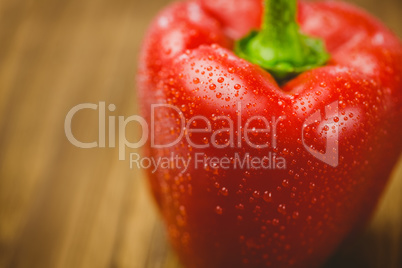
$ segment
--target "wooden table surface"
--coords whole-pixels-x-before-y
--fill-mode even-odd
[[[163,227],[147,189],[143,171],[136,169],[130,169],[127,161],[119,161],[117,148],[78,149],[68,142],[64,131],[64,119],[70,109],[80,103],[97,103],[116,104],[116,110],[106,114],[127,116],[138,114],[136,97],[135,80],[139,47],[145,29],[156,12],[171,1],[155,0],[0,0],[0,267],[179,267],[178,261],[166,242]],[[355,244],[343,247],[332,259],[326,267],[402,267],[401,255],[402,247],[402,161],[400,161],[372,222]],[[359,4],[382,19],[392,30],[402,37],[401,0],[358,0]],[[96,111],[85,111],[75,118],[72,126],[75,136],[84,141],[96,140],[98,133],[98,116]],[[130,125],[126,134],[134,139],[139,137],[138,129]]]

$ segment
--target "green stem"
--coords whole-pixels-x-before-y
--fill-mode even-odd
[[[259,32],[254,31],[244,38],[237,41],[235,45],[235,52],[241,57],[264,68],[272,74],[277,80],[284,80],[307,70],[323,65],[328,60],[329,56],[322,41],[318,39],[309,37],[304,35],[299,32],[299,27],[296,21],[297,7],[297,0],[264,0],[265,5],[263,21]]]

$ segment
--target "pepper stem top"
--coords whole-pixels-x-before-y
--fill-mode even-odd
[[[235,52],[238,56],[258,65],[270,72],[277,80],[284,80],[308,70],[325,64],[329,57],[322,40],[304,35],[299,32],[299,26],[296,21],[297,0],[264,0],[264,15],[260,31],[253,31],[245,37],[235,42]]]

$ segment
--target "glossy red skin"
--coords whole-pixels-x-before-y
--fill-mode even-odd
[[[318,267],[349,234],[363,226],[373,210],[402,148],[401,137],[402,48],[399,40],[377,21],[359,9],[339,2],[299,3],[299,23],[305,33],[323,38],[332,58],[326,66],[303,73],[280,88],[268,72],[235,56],[231,51],[233,40],[258,27],[262,11],[260,0],[237,0],[243,8],[237,9],[226,0],[207,0],[175,4],[163,11],[152,24],[145,40],[140,60],[139,91],[143,115],[150,122],[150,104],[167,103],[180,108],[187,120],[196,115],[203,115],[212,121],[215,116],[226,115],[236,119],[236,102],[242,101],[242,126],[250,116],[259,115],[268,118],[283,115],[287,117],[278,128],[278,148],[259,149],[251,148],[243,142],[241,148],[216,149],[212,148],[201,149],[191,148],[185,139],[168,149],[156,149],[147,144],[145,154],[152,157],[169,156],[171,152],[187,158],[201,152],[209,156],[232,156],[236,153],[262,157],[269,152],[275,152],[287,160],[287,170],[252,170],[194,169],[194,164],[182,176],[179,169],[159,170],[155,173],[148,172],[151,189],[166,223],[170,239],[185,267]],[[324,111],[325,106],[339,100],[339,165],[335,168],[316,159],[303,148],[300,141],[302,124],[309,115],[318,110]],[[156,117],[157,134],[156,141],[162,144],[175,138],[180,128],[177,114],[159,112]],[[325,135],[319,135],[313,125],[310,131],[309,144],[325,144]],[[252,139],[257,143],[271,142],[271,136],[258,134]],[[194,143],[201,144],[208,135],[199,134],[191,136]],[[217,120],[212,126],[213,130],[223,129],[222,122]],[[223,84],[217,81],[219,77],[225,78]],[[215,84],[216,88],[211,91],[210,84]]]

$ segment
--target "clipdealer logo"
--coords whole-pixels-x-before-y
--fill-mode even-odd
[[[94,148],[116,148],[116,132],[118,132],[117,144],[119,155],[119,160],[126,160],[126,148],[136,149],[145,145],[149,138],[151,147],[157,149],[168,148],[177,144],[184,138],[191,147],[201,149],[211,147],[219,149],[229,148],[242,148],[242,139],[249,147],[262,149],[269,148],[269,144],[254,144],[250,139],[250,133],[271,133],[271,141],[272,148],[277,148],[277,129],[278,123],[286,119],[286,116],[273,117],[269,120],[261,116],[251,116],[240,130],[242,120],[240,112],[236,119],[238,128],[235,130],[233,118],[225,116],[219,116],[214,119],[227,121],[229,127],[212,132],[212,124],[209,119],[203,116],[195,116],[186,120],[183,114],[177,107],[166,104],[151,104],[151,125],[142,117],[138,115],[133,115],[126,118],[122,116],[117,117],[118,124],[116,129],[116,116],[106,116],[106,110],[112,112],[116,110],[116,106],[112,103],[106,108],[105,102],[99,102],[99,104],[87,103],[76,105],[67,113],[64,124],[65,134],[70,143],[77,147],[85,149]],[[338,166],[338,123],[334,120],[338,115],[338,102],[335,101],[325,107],[325,116],[323,117],[320,110],[313,112],[305,121],[302,128],[302,142],[305,149],[317,159],[333,167]],[[176,139],[166,144],[157,144],[155,140],[155,114],[158,109],[170,109],[180,117],[180,133]],[[90,142],[79,141],[74,135],[71,127],[73,119],[79,112],[86,109],[98,110],[98,140]],[[154,173],[158,167],[165,168],[180,168],[187,171],[190,159],[176,159],[180,156],[173,156],[168,159],[155,159],[142,157],[137,153],[130,153],[130,169],[135,166],[145,168],[153,168]],[[304,131],[309,125],[320,122],[320,129],[326,128],[332,131],[326,133],[326,149],[325,153],[315,150],[305,142]],[[235,166],[241,168],[258,168],[257,163],[264,168],[264,163],[275,163],[274,168],[280,163],[279,168],[287,168],[284,159],[270,153],[260,159],[254,159],[250,164],[247,153],[239,163],[247,163]],[[130,142],[126,136],[126,127],[131,123],[138,123],[142,128],[141,138],[135,142]],[[195,144],[191,138],[191,133],[203,133],[211,135],[210,143]],[[209,165],[213,168],[225,168],[227,160],[223,159],[212,164],[204,158],[204,167]],[[226,144],[220,144],[216,142],[217,135],[223,132],[228,132],[230,138]],[[190,126],[195,121],[203,121],[207,127],[195,129]],[[250,127],[251,123],[257,120],[263,123],[263,128]],[[236,109],[241,112],[241,101]],[[108,132],[108,142],[106,143],[106,132]],[[108,124],[108,131],[105,130]],[[172,166],[172,162],[177,164]]]
[[[333,167],[337,167],[339,163],[339,150],[338,146],[339,136],[339,125],[336,118],[339,118],[339,112],[338,101],[336,101],[331,103],[325,107],[325,117],[322,117],[320,109],[311,114],[305,121],[303,125],[302,132],[302,143],[305,149],[312,155],[317,159]],[[321,122],[320,127],[322,129],[327,128],[328,130],[326,136],[326,149],[325,154],[311,148],[305,141],[305,137],[304,132],[306,127],[316,122]],[[323,120],[323,119],[326,119],[325,125]]]

